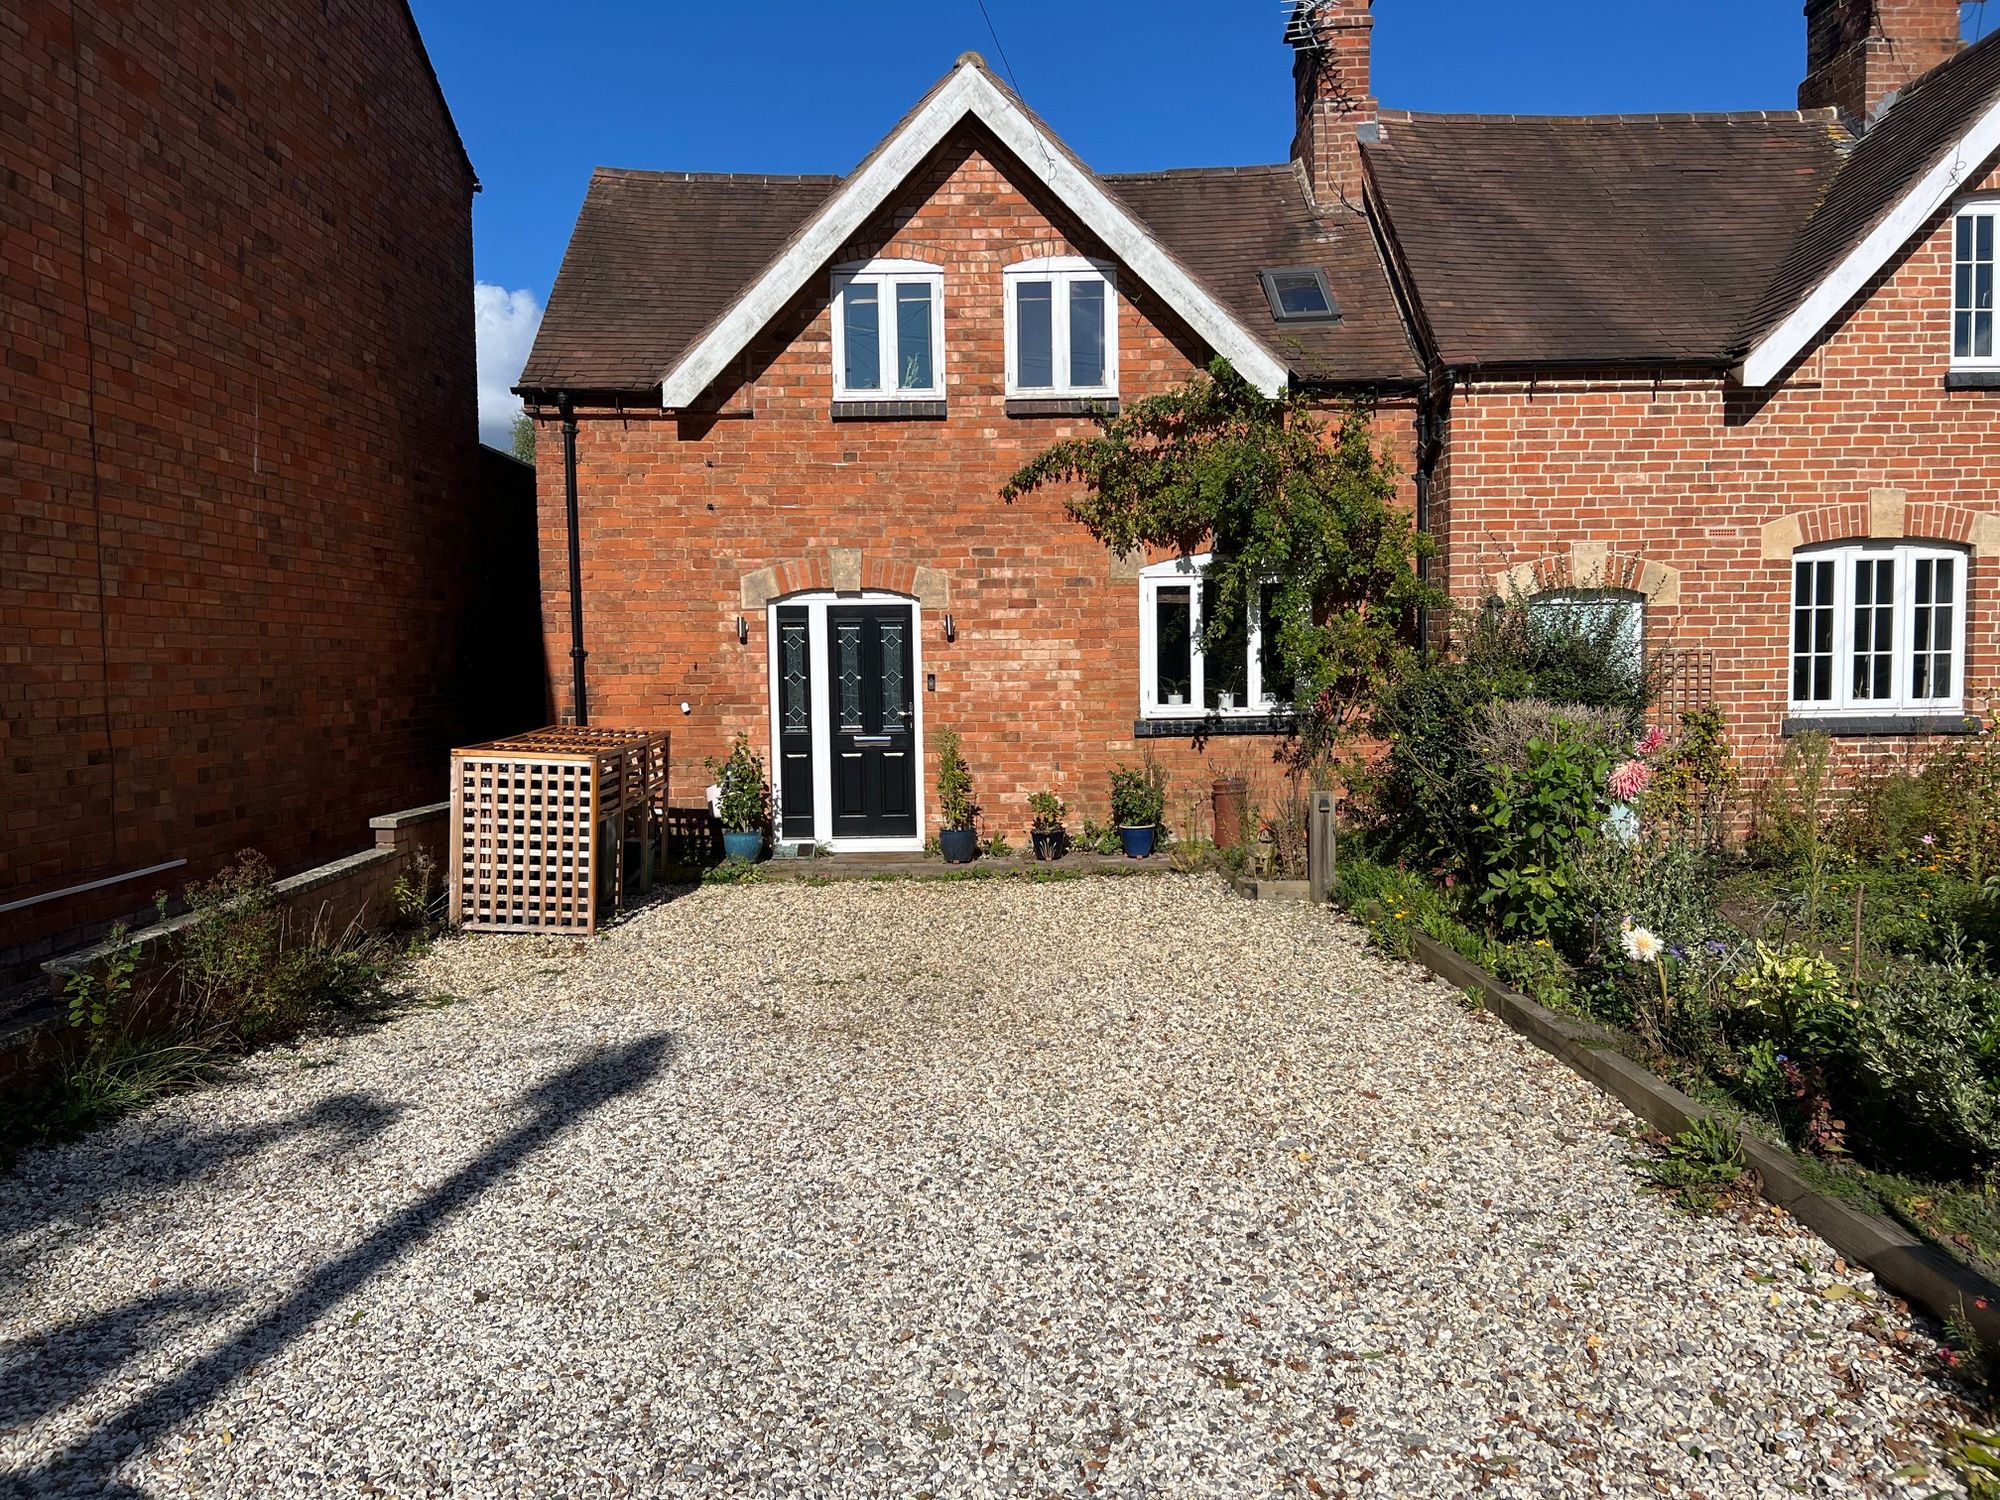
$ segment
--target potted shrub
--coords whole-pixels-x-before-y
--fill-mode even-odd
[[[728,756],[719,762],[711,758],[705,763],[717,779],[715,811],[722,824],[725,853],[731,860],[756,861],[762,853],[764,837],[770,821],[770,795],[762,760],[751,747],[746,733],[737,733]]]
[[[1067,807],[1054,792],[1040,791],[1030,795],[1028,801],[1033,820],[1031,836],[1036,860],[1042,861],[1056,860],[1062,856],[1067,837],[1064,825]]]
[[[1110,775],[1113,822],[1118,826],[1121,844],[1127,857],[1144,858],[1153,852],[1156,830],[1165,808],[1166,798],[1165,780],[1157,767],[1150,762],[1143,768],[1115,767]]]
[[[942,825],[939,837],[940,851],[947,863],[969,864],[979,852],[976,825],[977,807],[973,797],[973,783],[963,756],[959,737],[955,730],[939,729],[936,738],[938,757],[937,787]]]

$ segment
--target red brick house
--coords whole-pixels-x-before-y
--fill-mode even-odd
[[[1047,785],[1101,820],[1106,768],[1151,748],[1187,791],[1268,756],[1287,719],[1254,634],[1207,661],[1193,642],[1202,560],[1108,556],[1045,495],[1004,505],[998,487],[1019,463],[1108,403],[1169,387],[1220,352],[1260,388],[1371,400],[1452,596],[1468,604],[1507,593],[1620,612],[1652,651],[1671,651],[1678,700],[1720,700],[1751,760],[1769,760],[1788,725],[1820,724],[1853,746],[1906,748],[1964,728],[1969,689],[1995,648],[1992,387],[1990,158],[2000,109],[2000,47],[1960,50],[1951,0],[1812,0],[1808,80],[1799,112],[1571,120],[1410,116],[1380,111],[1369,87],[1370,0],[1320,0],[1287,25],[1298,116],[1288,164],[1097,177],[974,58],[963,59],[850,176],[836,180],[601,171],[593,180],[521,387],[540,423],[544,629],[552,662],[582,647],[559,707],[674,730],[679,787],[739,729],[768,749],[786,838],[854,848],[913,847],[931,827],[920,747],[941,723],[962,731],[991,829],[1019,833],[1025,792]]]
[[[477,183],[404,0],[118,0],[21,0],[0,11],[0,572],[0,745],[7,786],[0,837],[0,971],[256,847],[286,869],[364,846],[368,817],[441,797],[449,746],[470,731],[521,726],[468,721],[532,675],[521,660],[474,682],[486,640],[463,627],[503,524],[489,502],[530,478],[497,479],[477,443],[470,205]]]

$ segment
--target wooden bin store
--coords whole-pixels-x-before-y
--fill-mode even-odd
[[[629,874],[639,893],[648,891],[665,835],[668,734],[643,730],[557,726],[453,751],[451,785],[450,920],[474,931],[595,933],[599,915],[625,904]]]

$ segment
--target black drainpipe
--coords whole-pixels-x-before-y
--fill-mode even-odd
[[[1418,393],[1416,420],[1416,506],[1415,525],[1420,536],[1430,533],[1430,500],[1434,469],[1442,446],[1435,438],[1436,413],[1431,391],[1427,387]],[[1430,648],[1430,609],[1426,606],[1418,611],[1418,635],[1421,648],[1427,653]],[[1431,575],[1431,557],[1418,558],[1418,577],[1427,582]]]
[[[565,392],[559,396],[559,409],[562,421],[567,519],[570,616],[572,644],[574,720],[578,726],[588,726],[585,664],[587,653],[583,645],[583,618],[576,446],[578,428],[569,394]]]

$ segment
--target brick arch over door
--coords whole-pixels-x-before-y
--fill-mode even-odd
[[[901,594],[916,598],[929,610],[949,607],[949,580],[941,569],[906,563],[885,554],[870,555],[857,548],[831,548],[745,572],[740,579],[740,602],[745,610],[760,610],[781,597],[802,592],[856,593],[867,590]]]
[[[1641,593],[1650,607],[1678,604],[1681,578],[1680,569],[1639,555],[1614,551],[1608,544],[1579,542],[1560,552],[1548,553],[1519,561],[1492,574],[1492,592],[1503,598],[1527,597],[1554,590],[1579,589],[1618,589]]]
[[[1968,544],[1977,557],[2000,555],[2000,517],[1947,502],[1909,502],[1905,490],[1877,488],[1864,499],[1809,508],[1777,517],[1761,528],[1761,554],[1766,561],[1787,561],[1798,548],[1815,543],[1866,538],[1886,539],[1905,538]]]

